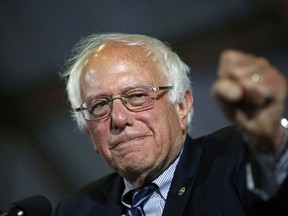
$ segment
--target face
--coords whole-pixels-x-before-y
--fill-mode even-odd
[[[158,97],[154,102],[154,108],[136,112],[130,111],[123,105],[120,99],[113,100],[113,108],[110,116],[105,119],[98,121],[88,121],[86,130],[90,135],[95,150],[101,154],[112,168],[133,184],[140,185],[158,176],[175,158],[178,154],[184,142],[188,112],[192,104],[192,97],[190,93],[187,93],[185,99],[180,104],[171,104],[168,100],[169,90],[165,90],[157,93]],[[161,71],[158,63],[153,61],[152,57],[147,55],[143,48],[138,46],[128,46],[118,42],[109,42],[94,52],[87,60],[81,76],[81,91],[83,102],[93,96],[102,95],[108,96],[119,95],[125,88],[145,85],[156,87],[169,85]]]

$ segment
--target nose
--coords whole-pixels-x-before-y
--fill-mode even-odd
[[[130,126],[133,125],[133,118],[130,112],[125,106],[123,103],[125,102],[120,99],[122,98],[115,98],[112,102],[111,121],[111,122],[112,131],[114,131],[114,133],[119,133],[124,130],[126,126]]]

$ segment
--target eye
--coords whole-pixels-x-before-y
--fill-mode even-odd
[[[133,98],[137,99],[141,98],[146,97],[149,95],[147,94],[149,93],[145,92],[141,91],[143,92],[138,92],[128,93],[130,94],[125,97],[129,98]]]
[[[135,90],[130,92],[125,96],[127,97],[125,97],[129,104],[134,105],[132,106],[137,106],[141,105],[146,102],[149,97],[150,97],[148,92],[147,92],[143,90]]]
[[[103,110],[108,108],[109,106],[109,101],[107,100],[95,100],[94,102],[93,100],[91,104],[90,102],[89,111],[90,112],[101,112]]]
[[[144,98],[150,95],[149,94],[148,92],[141,89],[142,90],[134,90],[127,93],[126,96],[127,99],[140,99],[144,97]]]

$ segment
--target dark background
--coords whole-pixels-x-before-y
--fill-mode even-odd
[[[170,43],[173,48],[191,68],[195,100],[195,116],[192,123],[194,137],[208,133],[222,126],[229,124],[210,98],[210,87],[216,77],[217,61],[222,50],[226,48],[234,48],[266,57],[287,76],[288,70],[288,0],[282,0],[146,0],[86,0],[53,0],[49,1],[39,0],[1,0],[0,5],[0,102],[1,119],[0,124],[0,210],[9,203],[36,194],[42,194],[48,197],[54,205],[63,197],[87,183],[111,171],[105,164],[100,156],[93,152],[89,138],[78,131],[76,125],[70,118],[64,83],[59,78],[59,73],[74,44],[82,37],[92,33],[109,32],[118,32],[148,34]]]

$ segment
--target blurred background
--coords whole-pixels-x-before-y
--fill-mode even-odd
[[[287,76],[288,70],[288,0],[171,0],[113,0],[88,0],[84,1],[72,0],[51,1],[37,0],[0,0],[0,25],[1,29],[0,40],[0,99],[1,103],[0,140],[0,209],[4,209],[9,203],[36,194],[43,194],[55,205],[59,200],[78,188],[112,171],[100,156],[94,153],[89,138],[80,132],[70,117],[64,82],[59,79],[59,73],[73,46],[79,39],[92,33],[111,32],[137,33],[150,35],[170,43],[173,48],[191,68],[191,76],[194,84],[195,116],[192,123],[194,137],[211,132],[220,127],[230,124],[223,116],[209,96],[210,87],[215,79],[219,54],[226,48],[235,48],[269,58],[271,62]]]

